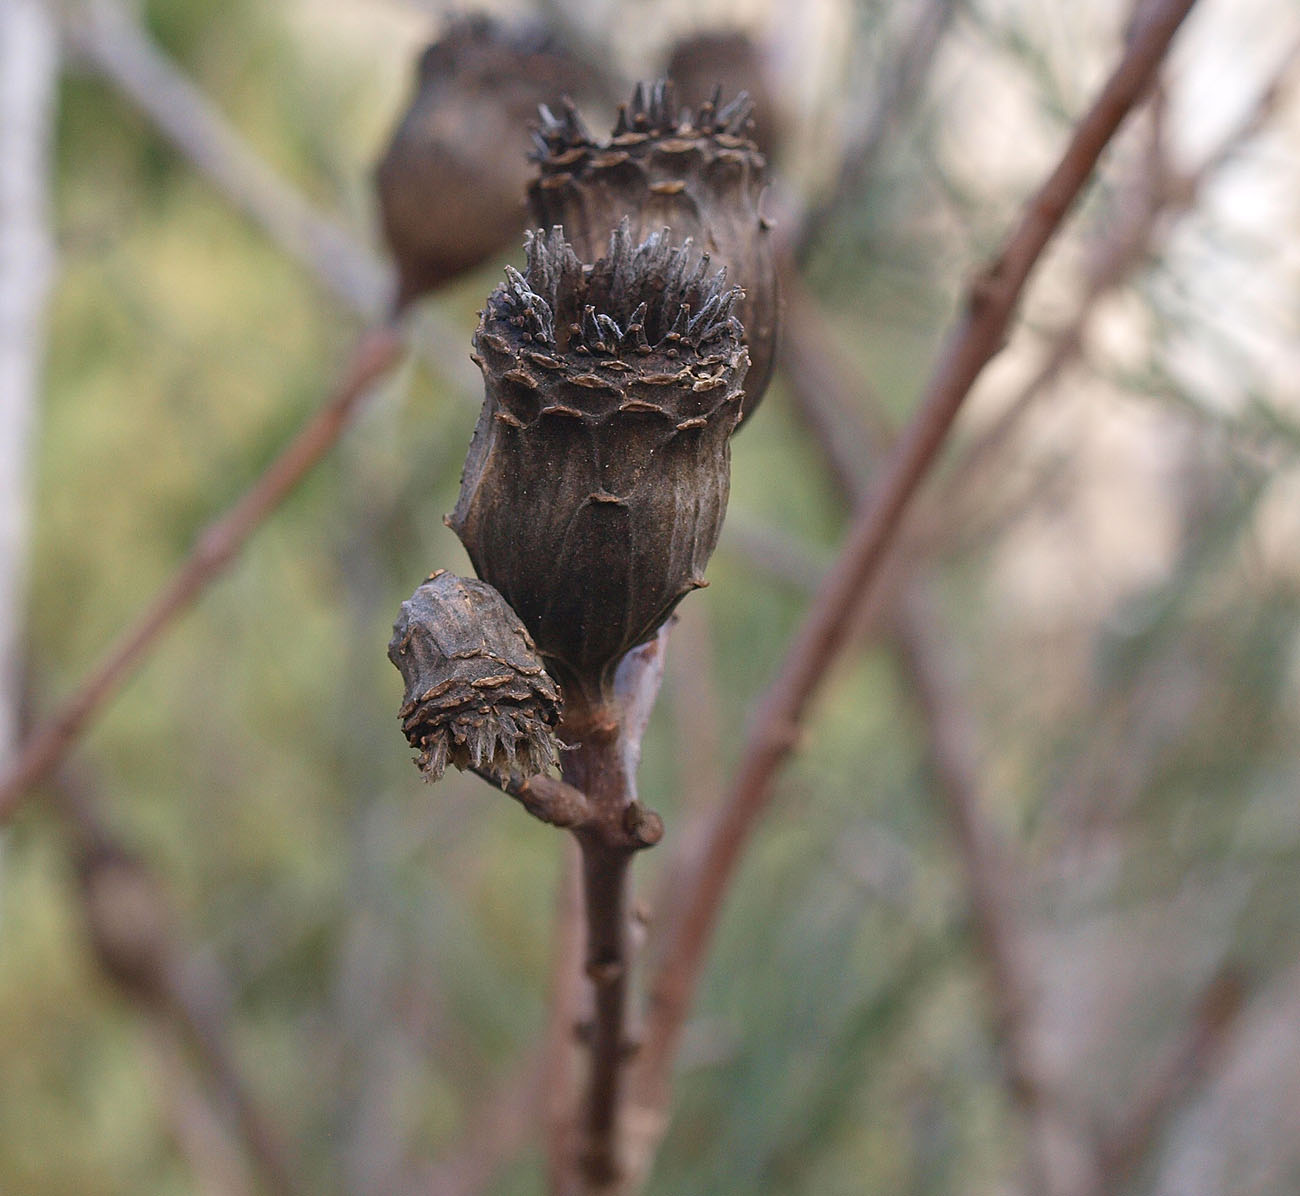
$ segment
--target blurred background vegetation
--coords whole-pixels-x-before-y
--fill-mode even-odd
[[[1163,86],[1124,132],[1031,292],[1012,343],[983,378],[946,465],[913,518],[891,593],[924,576],[931,635],[973,733],[973,770],[985,816],[1007,843],[1042,1070],[1066,1093],[1061,1120],[1120,1140],[1149,1092],[1158,1111],[1108,1191],[1285,1195],[1300,1190],[1300,394],[1300,107],[1288,90],[1257,110],[1300,26],[1286,0],[1204,0],[1177,44]],[[150,659],[74,756],[79,786],[161,880],[200,962],[227,976],[233,1056],[315,1193],[450,1191],[428,1167],[482,1140],[500,1156],[480,1192],[543,1191],[536,1135],[502,1131],[501,1093],[516,1089],[545,1028],[560,839],[472,776],[423,786],[396,725],[400,683],[384,652],[398,604],[433,567],[471,572],[457,539],[444,528],[479,399],[465,368],[476,311],[501,273],[497,261],[437,294],[430,317],[459,336],[458,360],[417,353],[382,385],[344,439]],[[1033,1122],[1005,1076],[950,811],[937,795],[935,733],[883,617],[838,669],[730,898],[681,1063],[676,1114],[650,1188],[653,1193],[1021,1193]],[[329,390],[363,322],[215,189],[101,73],[71,54],[59,79],[53,186],[57,263],[36,442],[25,652],[34,711],[63,696],[168,575],[203,525],[238,496]],[[703,23],[742,23],[764,46],[789,129],[777,191],[792,211],[823,195],[927,11],[941,16],[925,67],[893,106],[866,168],[815,231],[803,277],[840,356],[861,372],[856,419],[900,424],[914,404],[961,290],[1051,163],[1119,50],[1126,6],[1002,0],[693,5],[589,0],[564,11],[631,78],[655,74],[675,37]],[[95,969],[60,820],[38,796],[6,833],[0,877],[0,1193],[41,1196],[239,1191],[239,1150],[210,1136],[183,1052]],[[845,525],[845,506],[782,374],[735,444],[731,511],[706,592],[688,599],[644,758],[641,792],[668,823],[666,845],[638,859],[639,889],[650,899],[672,846],[733,770],[748,717]],[[413,0],[147,0],[136,13],[152,39],[282,177],[376,249],[370,172],[442,12]],[[1033,399],[972,467],[963,456],[1024,393]]]

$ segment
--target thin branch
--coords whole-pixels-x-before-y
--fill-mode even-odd
[[[69,48],[109,79],[222,194],[260,226],[275,244],[326,286],[340,301],[370,324],[386,320],[397,287],[390,267],[343,226],[311,205],[296,189],[261,159],[212,103],[165,54],[117,0],[87,0],[64,19],[64,34]],[[412,347],[444,376],[473,392],[479,378],[468,362],[462,334],[434,313],[424,310],[411,334]]]
[[[654,639],[633,649],[622,659],[615,674],[613,709],[590,710],[570,705],[560,732],[571,744],[563,759],[563,776],[586,794],[594,817],[574,831],[582,853],[583,906],[586,926],[585,970],[592,987],[593,1015],[586,1038],[590,1053],[589,1077],[579,1121],[581,1128],[571,1175],[562,1184],[587,1194],[619,1191],[627,1175],[623,1133],[627,1066],[634,1049],[629,1029],[630,974],[633,963],[629,867],[634,851],[644,844],[646,819],[662,834],[662,821],[641,809],[636,797],[636,776],[644,733],[662,682],[665,650],[671,624],[665,624]]]
[[[839,560],[824,583],[758,711],[741,770],[717,818],[687,904],[688,911],[654,981],[646,1042],[636,1076],[637,1101],[656,1112],[665,1106],[670,1068],[721,904],[744,847],[770,799],[775,776],[797,742],[798,728],[852,627],[853,617],[895,538],[905,510],[932,465],[964,400],[983,368],[1002,346],[1017,303],[1031,272],[1120,125],[1147,88],[1174,34],[1195,0],[1166,0],[1151,7],[1149,19],[1136,31],[1096,101],[1080,121],[1059,164],[1028,205],[998,256],[979,276],[918,409],[885,471],[874,501],[862,507]]]
[[[1170,169],[1162,142],[1163,117],[1161,104],[1152,108],[1153,142],[1141,165],[1143,175],[1130,190],[1130,203],[1121,208],[1088,266],[1084,287],[1073,316],[1053,335],[1041,365],[991,425],[963,453],[958,463],[947,474],[935,506],[946,511],[955,495],[972,490],[972,478],[994,458],[1037,401],[1082,351],[1097,307],[1104,298],[1122,286],[1149,253],[1158,226],[1193,209],[1208,182],[1238,154],[1244,145],[1263,132],[1296,81],[1300,44],[1300,39],[1291,44],[1260,94],[1196,168],[1185,171]]]
[[[236,1065],[222,1005],[230,985],[209,961],[199,961],[178,936],[176,919],[160,885],[137,855],[122,844],[98,815],[85,781],[63,774],[53,796],[66,825],[80,881],[78,889],[96,960],[102,971],[123,996],[166,1035],[178,1037],[220,1098],[232,1108],[239,1135],[268,1190],[280,1196],[299,1196],[304,1190],[277,1128],[251,1094]]]
[[[230,1136],[209,1095],[192,1075],[184,1050],[170,1027],[151,1018],[146,1020],[144,1041],[149,1053],[163,1115],[179,1150],[188,1163],[202,1196],[254,1196],[254,1186],[245,1161]]]
[[[977,952],[987,975],[995,1032],[1012,1097],[1032,1126],[1039,1163],[1047,1153],[1041,1146],[1056,1111],[1035,1059],[1032,1040],[1031,982],[1023,951],[1024,936],[1015,907],[1022,882],[1018,860],[984,813],[987,803],[981,791],[977,733],[972,712],[951,672],[930,591],[921,578],[905,583],[878,612],[921,717],[937,797],[951,829],[964,873]],[[870,464],[884,455],[891,436],[878,420],[868,434],[850,412],[852,376],[837,346],[822,333],[810,298],[803,296],[787,324],[786,363],[793,397],[824,455],[842,500],[854,507],[866,498]],[[1069,1129],[1079,1142],[1073,1156],[1086,1160],[1091,1152],[1080,1135]]]
[[[514,776],[504,779],[484,768],[472,770],[487,782],[518,801],[528,813],[543,822],[559,828],[571,829],[586,824],[592,817],[590,802],[584,793],[559,779],[543,775],[526,778]]]
[[[1245,1008],[1242,980],[1228,969],[1215,975],[1202,993],[1189,1025],[1154,1065],[1148,1069],[1145,1086],[1135,1095],[1131,1106],[1116,1128],[1103,1140],[1101,1151],[1102,1168],[1110,1191],[1124,1182],[1143,1161],[1167,1120],[1220,1057]]]
[[[384,320],[392,293],[391,275],[379,259],[356,244],[353,235],[312,206],[248,147],[244,140],[212,104],[163,53],[117,0],[88,0],[70,12],[64,23],[67,42],[75,53],[109,78],[212,183],[257,223],[289,254],[322,280],[339,299],[371,322]]]
[[[848,105],[849,110],[867,113],[850,136],[842,156],[839,173],[827,194],[815,202],[799,222],[793,253],[797,260],[803,260],[818,236],[838,210],[861,189],[894,127],[922,90],[934,64],[939,48],[957,10],[957,0],[921,0],[913,21],[898,51],[890,57],[890,69],[882,83],[873,79],[870,97]]]
[[[379,328],[367,333],[358,344],[339,387],[244,495],[227,512],[201,532],[185,561],[145,610],[53,716],[38,726],[21,747],[12,768],[0,779],[0,823],[11,817],[25,793],[53,768],[158,643],[162,635],[232,561],[256,529],[282,503],[311,468],[329,451],[347,425],[359,402],[400,357],[404,345],[394,328]]]
[[[54,255],[50,225],[49,176],[58,56],[54,23],[45,0],[10,0],[0,8],[0,764],[7,761],[17,733],[30,511],[31,440],[37,417],[45,340],[43,328],[45,305],[53,273]]]

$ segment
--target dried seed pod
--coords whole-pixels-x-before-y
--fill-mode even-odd
[[[173,963],[174,952],[164,904],[156,883],[141,860],[114,847],[98,844],[84,848],[77,858],[77,872],[83,892],[83,905],[92,948],[99,965],[123,988],[150,1002],[161,999],[167,987],[167,974]]]
[[[505,26],[481,16],[454,22],[443,37],[425,50],[418,63],[415,94],[375,172],[382,226],[399,271],[398,310],[426,291],[514,245],[525,224],[525,188],[531,176],[529,126],[540,103],[556,103],[562,95],[590,95],[591,74],[535,25]]]
[[[766,181],[766,161],[749,136],[749,100],[742,94],[723,108],[717,94],[694,111],[675,109],[671,87],[662,81],[649,88],[638,84],[630,105],[623,106],[608,143],[593,142],[571,105],[565,105],[558,117],[545,108],[536,138],[540,174],[528,192],[533,216],[541,226],[561,225],[581,260],[590,261],[600,254],[611,229],[627,216],[635,240],[667,226],[678,243],[690,237],[745,293],[735,311],[743,326],[751,361],[742,416],[752,412],[768,384],[774,361],[778,316],[777,274],[769,224],[760,213],[760,197]]]
[[[705,584],[702,576],[721,529],[729,487],[729,439],[738,421],[747,357],[734,311],[741,294],[689,243],[673,246],[666,229],[636,245],[626,219],[609,239],[607,256],[584,267],[559,229],[528,234],[526,273],[507,268],[508,280],[490,296],[475,342],[487,394],[465,465],[459,501],[448,522],[463,542],[479,575],[500,590],[528,627],[569,700],[604,704],[615,665],[628,650],[652,636],[686,592]]]
[[[407,683],[400,716],[407,739],[419,753],[416,762],[429,780],[438,781],[449,762],[460,769],[484,769],[499,777],[536,775],[557,763],[557,742],[554,735],[561,709],[558,690],[537,656],[535,646],[521,622],[497,591],[482,581],[461,578],[441,570],[430,576],[402,606],[387,653]]]

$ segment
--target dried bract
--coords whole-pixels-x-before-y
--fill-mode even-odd
[[[483,769],[498,777],[537,775],[556,763],[558,745],[553,732],[560,719],[559,692],[538,658],[529,634],[498,592],[484,582],[437,571],[402,606],[387,653],[406,681],[406,693],[399,715],[408,741],[420,753],[416,761],[428,780],[438,781],[449,763],[460,769]]]
[[[375,172],[382,226],[399,271],[398,310],[424,292],[504,251],[515,242],[526,222],[524,192],[533,170],[528,161],[529,127],[539,103],[555,103],[564,95],[590,95],[590,73],[539,29],[530,25],[506,26],[482,16],[455,21],[443,38],[424,51],[417,68],[415,93]]]
[[[652,636],[687,592],[704,584],[703,571],[720,534],[729,487],[729,440],[738,420],[747,359],[735,310],[742,294],[689,243],[674,245],[665,230],[636,244],[626,219],[610,237],[606,256],[585,267],[559,229],[528,235],[526,272],[512,270],[488,301],[475,341],[487,393],[466,461],[460,497],[449,524],[461,538],[479,575],[500,590],[528,628],[567,695],[597,704],[607,701],[613,669],[628,650]]]
[[[775,353],[778,316],[777,276],[769,224],[760,213],[760,197],[766,182],[766,161],[750,138],[750,104],[744,93],[723,107],[717,94],[693,111],[675,109],[671,86],[661,82],[649,88],[639,84],[629,105],[624,106],[608,142],[593,141],[570,104],[557,114],[546,108],[535,137],[540,175],[528,191],[532,214],[541,226],[562,225],[579,258],[588,262],[601,253],[610,231],[627,217],[635,241],[666,227],[679,244],[689,238],[746,293],[735,310],[743,326],[751,363],[743,406],[746,417],[759,401],[770,377]]]

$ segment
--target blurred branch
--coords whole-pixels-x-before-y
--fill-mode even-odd
[[[227,567],[254,532],[336,442],[362,398],[400,357],[403,347],[397,331],[388,327],[371,330],[359,341],[338,388],[242,497],[223,515],[201,532],[186,559],[151,603],[53,716],[44,721],[25,740],[12,767],[0,779],[0,823],[11,816],[25,793],[48,774],[106,704],[146,658],[172,624]]]
[[[122,845],[96,812],[84,781],[63,775],[54,796],[66,824],[80,883],[77,887],[96,960],[103,973],[164,1039],[178,1038],[217,1094],[233,1111],[237,1131],[269,1190],[279,1196],[300,1196],[305,1190],[276,1128],[252,1097],[235,1063],[224,1006],[229,984],[209,959],[201,961],[178,937],[175,917],[155,877],[137,855]]]
[[[420,1179],[409,1186],[410,1193],[431,1196],[475,1196],[489,1190],[493,1180],[508,1160],[519,1152],[535,1127],[538,1098],[542,1090],[543,1064],[540,1056],[526,1059],[520,1070],[507,1075],[470,1114],[460,1136],[460,1143],[453,1154],[424,1169]]]
[[[353,234],[319,211],[257,155],[204,94],[168,58],[118,0],[86,0],[64,17],[64,34],[69,48],[109,79],[214,186],[264,230],[273,242],[323,283],[344,304],[368,322],[386,321],[397,287],[391,270],[381,259],[358,242]],[[412,335],[412,346],[444,375],[468,386],[477,386],[477,372],[469,370],[463,335],[426,309]]]
[[[1053,334],[1041,365],[990,426],[966,450],[948,474],[934,505],[939,511],[948,512],[955,495],[973,490],[973,478],[996,457],[1030,410],[1083,349],[1096,309],[1105,297],[1122,286],[1149,253],[1160,225],[1193,210],[1208,182],[1252,139],[1262,132],[1295,82],[1300,56],[1300,41],[1292,42],[1262,92],[1197,167],[1183,172],[1169,166],[1163,136],[1163,104],[1152,105],[1152,143],[1139,162],[1139,177],[1128,187],[1128,202],[1120,207],[1087,265],[1084,287],[1073,316]]]
[[[1012,1096],[1035,1127],[1036,1144],[1049,1136],[1043,1125],[1051,1115],[1052,1098],[1040,1078],[1032,1047],[1031,979],[1024,958],[1024,935],[1016,910],[1022,883],[1014,853],[986,817],[987,802],[981,790],[977,729],[973,713],[949,667],[945,635],[929,588],[920,578],[904,584],[880,614],[921,718],[937,796],[953,835],[964,872],[975,942],[988,978],[995,1030]],[[798,409],[823,454],[843,501],[854,507],[868,498],[867,478],[871,464],[884,456],[892,436],[878,417],[867,431],[858,417],[854,391],[861,389],[837,345],[825,335],[811,298],[802,294],[792,303],[786,343],[787,377]]]
[[[1145,1085],[1136,1095],[1129,1110],[1101,1145],[1101,1164],[1109,1191],[1126,1181],[1144,1159],[1169,1118],[1221,1054],[1245,1007],[1242,980],[1226,969],[1213,977],[1206,987],[1184,1033],[1170,1045],[1164,1056],[1148,1070]]]
[[[31,440],[39,403],[41,365],[45,350],[44,311],[54,266],[48,189],[58,56],[54,22],[44,0],[8,0],[0,9],[0,763],[7,762],[17,733],[30,498],[29,462],[32,458]]]
[[[146,1044],[156,1077],[162,1111],[180,1152],[188,1163],[201,1196],[254,1196],[253,1182],[245,1163],[209,1096],[191,1073],[184,1051],[169,1027],[147,1016],[144,1027]]]
[[[890,59],[890,69],[882,83],[872,79],[871,89],[847,105],[850,111],[865,114],[850,134],[842,155],[839,173],[827,193],[813,203],[798,223],[792,254],[802,262],[833,216],[862,189],[888,137],[922,91],[936,59],[937,52],[957,10],[959,0],[920,0],[914,20],[899,50]]]
[[[885,469],[874,500],[863,505],[848,535],[842,555],[823,584],[757,714],[738,777],[719,811],[685,904],[686,911],[654,980],[646,1041],[636,1072],[636,1100],[648,1110],[644,1119],[651,1128],[662,1122],[671,1065],[722,902],[746,842],[771,798],[775,777],[797,742],[798,730],[852,626],[854,616],[896,537],[905,510],[933,464],[964,401],[984,366],[1000,350],[1028,277],[1123,120],[1148,87],[1171,39],[1195,0],[1163,0],[1129,43],[1118,65],[1089,111],[1081,118],[1057,167],[1027,206],[997,257],[982,271],[968,292],[965,310],[949,339],[916,413]],[[654,1141],[638,1144],[650,1155]]]
[[[277,244],[326,284],[335,295],[369,322],[384,319],[393,290],[389,271],[345,230],[317,210],[255,154],[200,90],[169,60],[118,0],[87,0],[71,9],[63,24],[69,48],[112,81],[215,186],[265,230]]]

